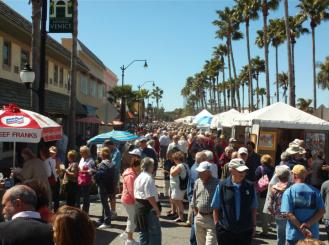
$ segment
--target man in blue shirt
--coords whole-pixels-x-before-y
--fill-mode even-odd
[[[319,191],[315,188],[309,185],[305,184],[305,179],[307,175],[307,169],[302,165],[299,164],[294,166],[292,170],[293,178],[295,184],[293,185],[285,191],[282,198],[281,209],[281,213],[287,213],[288,222],[286,228],[286,238],[289,245],[295,245],[299,240],[303,240],[310,237],[318,239],[319,237],[319,226],[318,222],[325,213],[324,204]]]
[[[232,160],[227,164],[232,175],[217,186],[211,205],[214,209],[213,216],[216,227],[217,238],[220,245],[232,245],[238,244],[249,245],[251,244],[256,225],[256,211],[258,206],[256,192],[253,183],[245,180],[248,170],[248,168],[242,159],[237,158]]]
[[[116,188],[120,187],[119,186],[120,177],[121,165],[121,153],[112,140],[107,140],[104,142],[104,146],[109,148],[111,155],[111,160],[115,167],[115,174],[114,178]],[[117,190],[110,195],[110,199],[111,213],[112,219],[115,219],[117,217],[116,206],[116,202],[115,195],[117,194]]]
[[[139,140],[140,149],[142,152],[141,160],[142,159],[146,158],[144,157],[149,157],[153,159],[154,161],[154,170],[153,174],[154,178],[156,176],[156,172],[158,167],[158,158],[156,153],[153,149],[148,147],[147,144],[147,138],[143,137]]]

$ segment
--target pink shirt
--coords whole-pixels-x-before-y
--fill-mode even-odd
[[[137,174],[131,169],[133,168],[127,168],[122,175],[123,179],[123,189],[121,198],[121,202],[125,204],[133,204],[135,203],[134,190],[134,183],[137,176]]]

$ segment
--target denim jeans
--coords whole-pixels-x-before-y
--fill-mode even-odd
[[[89,194],[90,192],[91,185],[87,185],[83,186],[79,186],[79,198],[78,203],[80,208],[80,200],[81,196],[83,198],[83,202],[82,209],[85,213],[89,214],[90,200]]]
[[[109,194],[104,190],[101,189],[103,188],[98,188],[99,197],[102,205],[102,211],[101,222],[102,222],[108,225],[111,225],[111,212],[110,207],[108,202],[109,196]]]
[[[195,219],[194,212],[192,212],[192,221],[191,225],[190,238],[190,245],[197,245],[196,237],[195,232]]]
[[[286,228],[287,220],[285,219],[276,218],[275,220],[277,229],[277,245],[285,245],[286,243]]]
[[[150,211],[147,218],[148,226],[147,224],[147,229],[142,229],[140,232],[140,245],[161,245],[162,238],[161,237],[161,228],[159,220],[154,211]]]
[[[324,222],[325,227],[327,234],[328,240],[329,242],[329,219],[325,219],[323,220]]]

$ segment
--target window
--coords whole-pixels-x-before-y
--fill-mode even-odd
[[[88,79],[85,75],[81,74],[80,79],[81,87],[80,85],[81,91],[82,93],[86,95],[88,95]]]
[[[58,65],[54,65],[54,75],[53,79],[54,85],[58,85]]]
[[[64,71],[62,66],[60,69],[59,84],[60,87],[63,87],[64,83]]]
[[[11,43],[7,41],[4,41],[3,46],[3,65],[10,67],[11,65]]]
[[[89,85],[89,95],[96,98],[97,96],[97,82],[95,80],[91,79],[90,78]]]
[[[29,52],[25,50],[21,50],[21,68],[22,70],[27,62],[29,65]]]
[[[104,95],[104,91],[103,93],[104,89],[104,84],[100,83],[98,83],[98,89],[97,98],[99,99],[103,99]]]

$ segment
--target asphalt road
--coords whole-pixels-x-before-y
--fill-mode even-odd
[[[187,227],[183,224],[178,224],[164,216],[169,209],[169,204],[166,200],[162,205],[163,207],[161,219],[162,239],[162,245],[189,245],[189,241],[190,227]],[[119,237],[122,232],[124,232],[126,225],[126,214],[123,206],[121,205],[119,197],[117,197],[117,208],[118,218],[112,221],[112,227],[108,229],[102,230],[97,229],[96,238],[96,245],[106,245],[110,244],[117,245],[123,245],[124,241]],[[275,225],[271,224],[269,236],[265,238],[260,236],[261,229],[257,226],[257,232],[252,245],[258,245],[265,244],[276,245],[276,238]],[[91,204],[90,211],[90,215],[92,219],[96,221],[101,214],[101,205],[98,200]],[[163,182],[161,176],[157,176],[156,181],[157,186],[160,193],[163,186]],[[321,240],[326,240],[325,230],[323,226],[321,226]],[[139,234],[135,233],[134,238],[138,240],[138,235]]]

